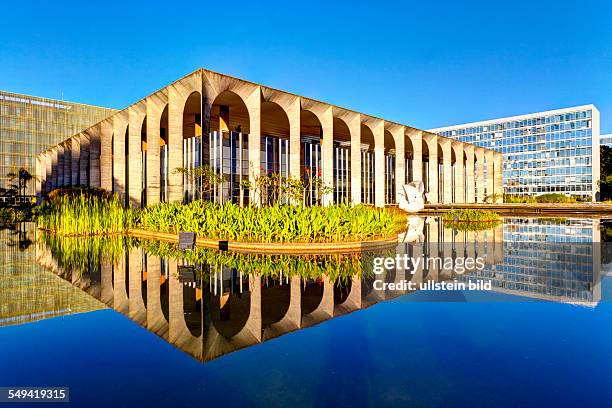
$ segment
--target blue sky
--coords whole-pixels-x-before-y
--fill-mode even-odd
[[[238,2],[128,2],[124,1],[86,2],[11,1],[2,5],[0,47],[0,89],[55,98],[64,96],[65,100],[122,108],[194,70],[203,67],[422,128],[427,128],[590,103],[594,103],[601,112],[602,133],[612,133],[612,1],[540,1],[372,2]]]

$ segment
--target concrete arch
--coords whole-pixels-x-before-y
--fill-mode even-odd
[[[143,100],[128,108],[128,147],[127,149],[128,153],[127,158],[129,165],[129,170],[126,175],[127,179],[127,195],[128,203],[134,207],[141,207],[142,203],[142,186],[143,180],[142,161],[141,157],[143,148],[142,139],[143,128],[146,128],[146,123],[147,105],[145,100]]]
[[[126,256],[122,255],[113,266],[113,309],[126,316],[129,316],[129,300],[126,288],[127,283],[126,278]]]
[[[462,142],[453,141],[451,146],[453,154],[454,161],[453,174],[454,186],[453,203],[465,203],[465,161],[466,159]]]
[[[202,355],[204,360],[208,360],[235,350],[262,342],[262,326],[261,303],[261,276],[252,274],[249,278],[249,285],[251,296],[250,301],[249,316],[243,328],[236,334],[230,338],[225,338],[219,333],[214,325],[211,324],[204,339],[203,353]]]
[[[162,277],[161,272],[161,260],[159,257],[147,254],[147,298],[146,302],[147,320],[147,328],[166,340],[168,337],[169,324],[163,313],[162,309],[160,289]]]
[[[427,177],[427,186],[426,193],[427,201],[431,203],[439,203],[438,178],[438,165],[439,161],[438,144],[438,136],[434,134],[423,132],[422,140],[425,141],[424,148],[426,151],[428,159],[427,167],[425,170]]]
[[[218,131],[235,131],[239,130],[244,133],[250,134],[250,117],[249,112],[244,100],[239,95],[232,91],[226,90],[219,93],[211,102],[206,114],[208,115],[206,119],[207,125],[207,132]]]
[[[147,312],[142,295],[143,262],[143,253],[141,248],[134,248],[128,253],[129,277],[129,289],[128,293],[129,297],[129,318],[145,328],[147,324]]]
[[[334,308],[334,316],[338,316],[352,312],[361,308],[361,278],[356,275],[351,278],[349,285],[349,291],[343,302],[336,304]]]
[[[385,126],[384,133],[384,146],[385,166],[384,170],[385,186],[385,204],[394,204],[398,202],[397,194],[400,192],[404,183],[404,157],[403,130],[399,125],[390,124]]]
[[[126,142],[128,135],[129,120],[128,119],[128,110],[119,112],[113,116],[112,149],[112,191],[117,194],[121,202],[126,202]]]
[[[169,275],[168,279],[169,283],[169,324],[168,341],[172,343],[189,354],[196,356],[201,355],[202,343],[201,336],[194,336],[189,329],[184,317],[184,312],[183,285],[178,278],[178,272],[177,261],[173,259],[169,259]]]
[[[452,203],[452,140],[438,136],[438,153],[442,166],[442,177],[439,181],[441,196],[439,201],[443,203]]]
[[[304,327],[309,327],[315,325],[332,317],[334,312],[334,287],[333,282],[331,282],[328,276],[324,275],[323,278],[323,292],[321,301],[315,310],[309,313],[302,315],[301,326]]]
[[[289,304],[283,317],[278,321],[271,324],[264,328],[263,341],[270,339],[300,328],[301,320],[301,278],[298,274],[290,278]]]
[[[162,123],[164,112],[166,116],[165,122],[167,125],[167,112],[168,100],[167,91],[158,92],[150,96],[145,99],[146,107],[146,127],[147,131],[146,136],[147,151],[146,166],[147,179],[146,184],[146,205],[152,205],[157,204],[160,200],[160,190],[161,186],[160,181],[160,147],[162,143]],[[163,131],[166,132],[167,127]]]
[[[320,102],[305,98],[301,98],[301,109],[310,112],[316,116],[321,126],[320,138],[321,152],[321,176],[323,183],[327,186],[334,187],[333,170],[333,111],[332,106]],[[328,205],[333,203],[333,194],[329,193],[322,196],[322,205]]]
[[[361,203],[361,169],[362,165],[361,150],[361,115],[358,113],[343,109],[334,107],[333,112],[333,116],[343,122],[348,128],[350,136],[350,197],[353,204],[357,204]]]

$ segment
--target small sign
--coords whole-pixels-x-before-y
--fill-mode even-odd
[[[179,282],[184,283],[188,283],[195,282],[195,271],[193,266],[178,266],[178,276]]]
[[[219,241],[218,245],[218,249],[221,251],[228,251],[229,245],[228,241]]]
[[[195,233],[191,232],[179,232],[179,240],[178,249],[181,250],[193,250],[195,247],[195,243],[196,237]]]

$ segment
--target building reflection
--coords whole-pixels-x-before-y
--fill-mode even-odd
[[[45,238],[37,241],[37,262],[53,273],[199,360],[208,361],[236,350],[263,342],[408,293],[409,289],[377,290],[373,281],[379,279],[389,283],[461,280],[490,279],[495,291],[564,302],[596,304],[601,297],[599,281],[600,259],[591,242],[598,232],[598,220],[539,220],[507,219],[504,224],[486,231],[461,231],[445,228],[437,218],[424,219],[421,242],[402,243],[384,253],[349,256],[306,257],[241,255],[204,250],[191,253],[179,253],[169,244],[151,242],[96,245],[85,254],[68,254],[68,249],[83,250],[83,240],[74,245],[62,240]],[[378,275],[371,273],[373,256],[394,256],[398,254],[416,258],[450,258],[453,263],[441,265],[425,263],[394,268]],[[456,272],[460,257],[484,257],[485,269]],[[75,259],[88,259],[84,264],[75,264]]]

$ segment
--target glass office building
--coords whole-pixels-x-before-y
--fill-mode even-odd
[[[0,188],[5,188],[10,184],[7,174],[13,172],[22,167],[27,169],[31,174],[35,174],[35,158],[37,154],[113,114],[116,110],[106,108],[5,92],[0,91]],[[29,183],[28,194],[34,194],[34,183]]]
[[[600,145],[604,145],[612,148],[612,134],[606,134],[600,136]]]
[[[438,128],[429,130],[440,135],[498,151],[503,154],[503,184],[505,193],[515,195],[538,195],[546,193],[560,193],[595,200],[598,187],[599,173],[600,115],[594,104],[563,109]]]

